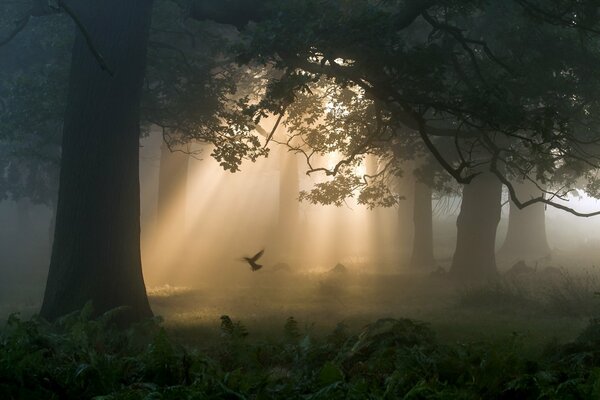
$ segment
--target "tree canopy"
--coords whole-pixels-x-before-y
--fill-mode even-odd
[[[300,2],[263,1],[261,18],[242,31],[243,38],[234,49],[238,62],[261,65],[279,72],[270,75],[261,100],[245,108],[257,120],[267,113],[283,114],[290,104],[305,98],[316,81],[354,90],[356,96],[365,98],[388,116],[377,123],[393,128],[393,141],[416,134],[442,167],[458,182],[467,183],[484,170],[491,171],[507,186],[515,204],[521,207],[537,202],[543,202],[582,215],[552,200],[566,194],[580,177],[585,177],[587,194],[599,196],[596,171],[598,166],[597,127],[599,84],[596,74],[599,54],[595,14],[598,7],[595,2],[566,1],[548,10],[539,2],[517,1],[324,1],[309,0]],[[554,185],[549,194],[533,199],[518,199],[510,179],[530,179],[540,183]],[[370,150],[365,148],[339,146],[348,160]],[[378,129],[379,140],[392,133],[386,129]],[[319,125],[322,135],[331,139],[331,132]],[[209,11],[195,17],[216,18]]]
[[[364,189],[363,199],[378,198],[388,205],[392,199],[379,182],[402,173],[396,161],[430,154],[447,174],[460,183],[467,183],[483,171],[491,171],[507,186],[515,205],[522,207],[539,201],[583,215],[553,200],[565,196],[574,186],[583,186],[588,194],[599,197],[597,112],[600,86],[595,73],[599,61],[597,1],[563,0],[558,2],[482,0],[396,0],[376,1],[362,0],[250,1],[230,0],[217,3],[203,0],[157,1],[149,45],[149,66],[145,84],[144,120],[162,126],[168,142],[199,140],[215,144],[214,156],[226,169],[238,170],[243,158],[255,159],[269,152],[260,141],[260,134],[306,156],[311,172],[326,170],[332,181],[311,194],[318,200],[321,188],[345,197],[358,187]],[[21,4],[14,13],[22,16],[1,42],[17,37],[33,16],[68,13],[79,29],[86,31],[75,14],[62,3],[33,2],[31,9]],[[510,181],[526,179],[548,188],[544,196],[532,199],[518,199]],[[355,167],[367,154],[377,155],[380,167],[375,177],[357,176]],[[278,137],[264,122],[269,115],[288,127],[288,138]],[[318,155],[334,150],[341,156],[333,166],[314,165]],[[206,20],[232,25],[238,30],[216,25]],[[306,111],[312,118],[300,117]]]

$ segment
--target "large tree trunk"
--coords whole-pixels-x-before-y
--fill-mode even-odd
[[[435,263],[433,251],[433,238],[432,195],[432,190],[430,186],[421,182],[416,182],[414,194],[414,212],[413,216],[414,226],[414,236],[410,266],[425,269],[434,267]]]
[[[523,209],[519,209],[511,200],[510,205],[508,228],[506,237],[503,245],[497,255],[507,262],[512,263],[521,259],[528,260],[538,259],[546,256],[551,253],[547,240],[545,222],[545,205],[540,203],[529,206]],[[520,200],[525,201],[532,197],[537,197],[541,195],[541,192],[534,183],[528,181],[520,183],[512,183]]]
[[[502,184],[490,173],[482,173],[469,184],[464,186],[460,213],[457,220],[457,242],[450,273],[460,279],[483,279],[492,277],[497,274],[495,255],[495,249],[496,233],[501,214],[501,206]]]
[[[140,216],[138,162],[140,105],[152,0],[86,0],[78,3],[77,14],[93,40],[95,47],[105,58],[107,65],[113,70],[113,76],[102,70],[88,47],[82,34],[78,32],[74,47],[71,67],[68,102],[64,125],[59,193],[54,241],[49,273],[41,314],[44,318],[53,319],[80,308],[91,299],[96,315],[118,306],[128,306],[128,311],[120,316],[124,323],[152,315],[146,293],[142,274],[140,254]]]

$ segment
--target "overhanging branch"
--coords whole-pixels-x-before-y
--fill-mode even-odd
[[[583,213],[559,203],[554,202],[550,199],[546,199],[543,195],[524,201],[520,200],[513,185],[499,169],[498,166],[498,162],[500,159],[500,152],[496,151],[493,156],[490,165],[490,170],[500,181],[500,182],[506,186],[511,200],[520,210],[528,206],[538,203],[542,203],[567,212],[579,217],[591,217],[600,215],[600,211],[597,211],[589,213]]]

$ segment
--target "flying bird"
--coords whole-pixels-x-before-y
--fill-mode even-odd
[[[250,266],[252,271],[256,271],[262,268],[264,266],[262,265],[257,263],[258,259],[263,255],[264,251],[264,248],[253,256],[251,257],[243,257],[243,260],[247,262]]]

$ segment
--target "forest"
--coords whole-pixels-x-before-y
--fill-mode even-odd
[[[0,0],[0,399],[475,399],[600,399],[600,118],[600,0]]]

